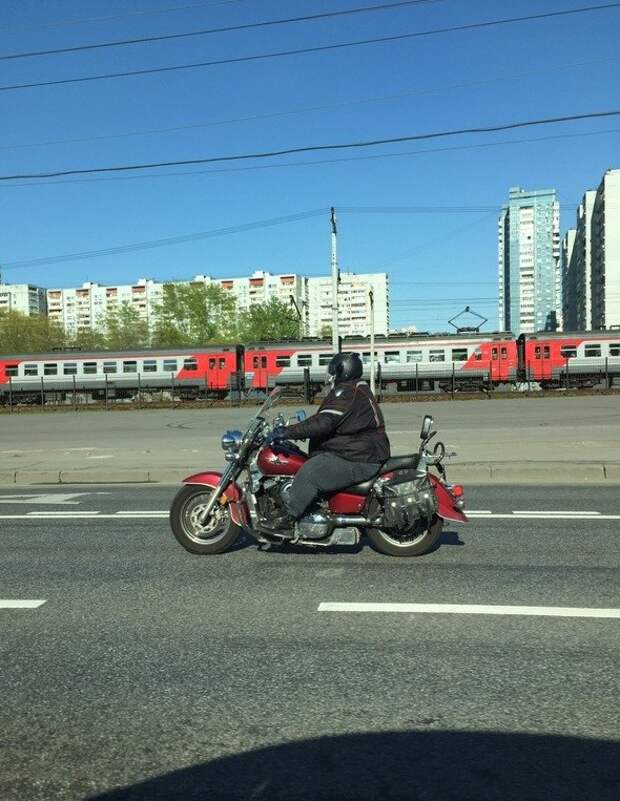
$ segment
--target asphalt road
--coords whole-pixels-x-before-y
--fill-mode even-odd
[[[469,507],[477,513],[469,526],[448,527],[437,551],[414,561],[387,558],[366,547],[314,553],[292,548],[261,551],[245,543],[223,557],[189,556],[172,538],[164,515],[174,490],[168,486],[0,490],[1,598],[46,601],[33,608],[0,608],[0,800],[39,801],[190,799],[356,799],[468,799],[605,801],[618,798],[620,747],[618,720],[619,618],[552,617],[556,608],[620,610],[620,505],[615,488],[468,488]],[[485,605],[486,614],[318,612],[325,602],[381,602]],[[500,605],[545,607],[545,616],[489,614]]]

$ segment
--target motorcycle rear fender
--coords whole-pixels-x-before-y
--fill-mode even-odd
[[[243,499],[243,494],[240,486],[235,482],[230,482],[224,491],[223,496],[228,502],[231,520],[237,525],[244,527],[249,527],[250,523],[250,517],[247,505]],[[182,480],[184,484],[192,484],[208,486],[213,488],[217,486],[221,478],[222,473],[213,471],[195,474]]]
[[[464,523],[469,522],[465,514],[457,508],[455,499],[448,490],[434,474],[429,474],[430,480],[434,488],[438,504],[437,515],[445,520],[450,520]]]

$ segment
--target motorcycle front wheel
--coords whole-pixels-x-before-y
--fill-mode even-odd
[[[170,524],[175,538],[189,552],[202,555],[223,553],[233,545],[242,529],[231,520],[227,505],[217,503],[208,520],[201,524],[199,517],[213,493],[213,488],[201,485],[187,485],[180,490],[175,497],[170,510]]]
[[[413,531],[406,534],[400,534],[396,532],[376,528],[368,530],[367,534],[374,547],[383,554],[400,557],[411,557],[424,555],[433,549],[441,536],[443,525],[443,519],[435,515],[430,522],[426,521]]]

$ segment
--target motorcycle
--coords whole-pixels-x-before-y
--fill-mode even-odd
[[[309,457],[292,442],[272,439],[274,429],[287,423],[281,415],[269,422],[266,416],[279,397],[281,391],[277,387],[269,395],[245,431],[226,431],[221,441],[227,465],[223,472],[203,472],[187,477],[171,505],[170,524],[175,537],[184,548],[193,554],[218,554],[230,550],[243,531],[261,545],[290,543],[315,548],[341,544],[354,545],[366,536],[378,551],[393,556],[418,556],[432,551],[441,536],[444,520],[466,523],[463,486],[448,483],[444,463],[446,447],[439,441],[430,452],[429,444],[436,434],[431,415],[425,415],[420,434],[420,446],[416,453],[393,457],[386,461],[376,477],[321,498],[295,526],[286,510],[286,500],[295,475]],[[297,421],[305,418],[305,412],[297,412]]]

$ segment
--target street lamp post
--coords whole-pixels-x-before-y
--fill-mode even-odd
[[[375,393],[375,336],[374,313],[374,294],[372,289],[369,290],[370,318],[370,387],[373,394]]]

